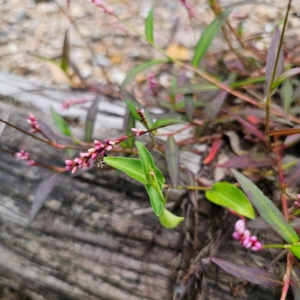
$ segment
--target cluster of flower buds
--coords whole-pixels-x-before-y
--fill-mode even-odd
[[[135,137],[136,135],[137,137],[142,135],[146,133],[146,132],[140,129],[136,128],[131,128],[131,131],[135,133]]]
[[[299,208],[300,206],[300,194],[297,194],[297,196],[299,200],[294,202],[294,206]]]
[[[31,113],[29,113],[29,115],[27,119],[27,121],[31,126],[31,133],[35,133],[40,132],[39,124],[38,123],[38,119]]]
[[[21,150],[15,154],[15,156],[18,160],[22,160],[27,161],[27,165],[30,166],[36,165],[36,162],[35,161],[30,159],[30,154],[27,152],[23,150]]]
[[[190,3],[189,3],[185,0],[180,0],[180,1],[187,11],[190,18],[196,18],[197,15],[195,10]]]
[[[98,0],[91,0],[89,1],[95,4],[95,6],[100,7],[103,12],[107,14],[113,15],[114,14],[113,10],[112,10],[108,8]]]
[[[70,98],[67,102],[63,103],[62,104],[62,108],[65,110],[70,108],[71,106],[84,104],[85,103],[90,101],[92,101],[86,98],[81,98],[77,99],[73,98]]]
[[[90,167],[91,163],[96,163],[98,167],[102,167],[103,163],[104,163],[102,158],[106,156],[106,152],[111,150],[114,146],[116,146],[126,139],[128,138],[128,136],[125,136],[111,140],[105,140],[104,143],[99,142],[101,141],[95,140],[94,143],[95,147],[88,150],[88,152],[82,152],[80,153],[80,157],[78,157],[73,160],[67,160],[65,161],[67,170],[71,170],[73,174],[80,168],[85,169],[89,167]]]
[[[157,92],[158,82],[156,79],[154,74],[149,74],[147,78],[147,80],[150,92],[151,92],[152,96],[157,96]]]
[[[257,237],[253,235],[252,237],[251,234],[249,230],[247,229],[246,228],[245,221],[242,219],[241,219],[237,221],[234,228],[235,228],[235,231],[232,236],[234,239],[239,240],[241,245],[246,248],[251,248],[252,251],[258,251],[262,249],[262,244],[259,242]]]

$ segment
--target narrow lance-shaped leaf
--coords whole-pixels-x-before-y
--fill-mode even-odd
[[[140,158],[144,172],[145,177],[149,183],[150,179],[150,172],[154,170],[155,170],[156,167],[155,166],[152,155],[150,153],[146,148],[146,147],[139,142],[136,142],[136,146],[138,150]]]
[[[298,67],[299,68],[294,68],[287,71],[281,74],[274,82],[272,86],[272,89],[274,89],[284,82],[286,80],[296,75],[300,74],[300,68]]]
[[[186,94],[184,98],[186,114],[188,118],[188,120],[191,120],[193,118],[194,110],[194,106],[193,95],[191,94],[187,94],[187,96]]]
[[[252,124],[249,122],[245,120],[239,116],[232,113],[228,111],[226,112],[237,121],[248,131],[253,135],[260,139],[260,140],[264,141],[265,139],[264,134]]]
[[[274,32],[270,45],[267,56],[266,61],[266,78],[265,91],[265,95],[267,95],[269,89],[271,84],[273,89],[273,83],[271,83],[274,68],[276,68],[276,70],[274,80],[280,76],[280,75],[283,71],[284,65],[284,58],[282,49],[281,48],[277,66],[276,65],[276,58],[277,54],[280,44],[280,32],[278,26],[276,26]]]
[[[66,136],[72,136],[71,130],[70,130],[69,126],[62,116],[57,113],[52,107],[51,110],[52,116],[56,125],[61,132],[62,133]]]
[[[266,223],[276,232],[287,242],[291,244],[295,243],[299,241],[299,237],[295,231],[291,226],[285,219],[282,214],[272,201],[267,198],[257,186],[246,177],[240,173],[235,170],[231,169],[231,171],[252,203]]]
[[[126,91],[127,90],[122,89],[121,92],[121,93],[124,98],[129,109],[137,121],[141,121],[141,117],[139,115],[136,111],[136,108],[141,109],[144,111],[144,114],[146,117],[147,124],[144,125],[148,128],[151,128],[153,123],[152,119],[150,115],[144,107],[137,101],[133,95]]]
[[[122,89],[139,73],[153,66],[169,62],[169,60],[150,60],[152,61],[148,61],[139,65],[131,71],[128,73],[121,86]]]
[[[123,126],[124,134],[127,136],[132,135],[133,133],[131,129],[134,128],[135,128],[135,119],[129,109],[127,109],[126,114],[124,120]],[[127,139],[121,143],[121,146],[125,148],[129,148],[131,149],[134,147],[135,139],[136,138],[132,137]]]
[[[281,88],[280,93],[282,101],[282,105],[285,112],[288,112],[293,102],[293,86],[290,80],[285,80]]]
[[[300,244],[293,244],[291,248],[290,249],[293,254],[299,259],[300,259]]]
[[[147,182],[142,165],[140,159],[121,157],[117,157],[107,156],[109,157],[104,157],[104,162],[108,165],[112,166],[116,169],[120,170],[125,173],[129,176],[138,181],[145,184]]]
[[[49,140],[53,142],[57,142],[58,138],[57,137],[52,130],[49,125],[44,122],[43,121],[39,119],[38,122],[39,127],[43,135]]]
[[[154,212],[159,217],[162,212],[165,205],[165,201],[163,197],[162,192],[157,190],[153,185],[146,183],[146,185],[145,186],[150,198],[150,202]]]
[[[53,174],[48,178],[43,181],[38,188],[35,194],[35,196],[29,215],[29,224],[31,224],[50,193],[52,190],[58,178],[58,174]]]
[[[151,128],[159,128],[168,126],[176,124],[182,124],[186,123],[186,124],[188,123],[184,121],[179,119],[169,118],[164,118],[166,119],[161,119],[157,120],[152,124]]]
[[[173,136],[169,136],[166,143],[166,158],[168,171],[172,182],[173,187],[177,187],[179,174],[179,150],[176,142]]]
[[[234,276],[250,282],[256,284],[267,286],[274,287],[282,285],[282,281],[275,275],[271,273],[269,273],[259,268],[255,267],[246,266],[237,264],[224,260],[213,257],[210,257],[211,261],[218,265],[221,268],[226,272]]]
[[[169,211],[165,208],[164,208],[162,212],[159,216],[160,223],[165,227],[168,228],[174,228],[180,224],[184,219],[184,217],[179,217],[175,215]]]
[[[146,19],[145,24],[145,32],[146,38],[149,43],[153,44],[154,40],[153,35],[153,8],[152,8],[149,13]]]
[[[62,51],[62,57],[60,66],[62,70],[66,73],[68,72],[69,64],[69,44],[68,35],[68,31],[67,29],[65,36]]]
[[[232,9],[228,9],[219,15],[206,27],[201,36],[197,44],[192,62],[192,65],[196,67],[199,65],[203,57],[207,51],[213,40],[221,28],[228,17]]]
[[[227,182],[218,182],[213,185],[212,190],[206,191],[206,195],[207,199],[214,203],[225,207],[232,210],[241,215],[254,220],[255,215],[254,210],[251,204],[243,192],[238,188],[232,184]]]
[[[95,119],[98,111],[98,105],[100,98],[99,94],[94,100],[88,111],[86,118],[85,129],[85,141],[89,143],[92,139],[92,136]]]

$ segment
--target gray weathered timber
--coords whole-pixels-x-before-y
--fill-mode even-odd
[[[229,286],[231,280],[236,287],[239,280],[220,271],[212,264],[204,265],[210,255],[233,261],[242,265],[246,263],[261,266],[270,261],[271,256],[264,257],[260,254],[251,255],[230,239],[234,220],[220,208],[210,207],[200,194],[199,203],[200,209],[207,204],[211,215],[205,213],[197,214],[197,223],[191,203],[184,194],[174,194],[170,200],[175,201],[182,196],[179,214],[186,216],[186,223],[176,230],[161,229],[155,216],[147,211],[149,204],[148,198],[142,186],[114,171],[93,170],[72,178],[67,174],[59,175],[59,179],[33,224],[28,226],[28,215],[35,191],[42,181],[53,174],[47,170],[35,167],[28,167],[9,154],[0,152],[0,282],[2,287],[10,287],[18,291],[27,299],[101,299],[105,300],[140,299],[225,299],[279,299],[280,288],[262,288],[256,285],[247,284],[237,291],[237,298],[232,295]],[[72,91],[40,86],[21,77],[9,74],[0,73],[0,117],[25,129],[30,129],[23,116],[30,111],[52,126],[49,107],[54,107],[58,112],[61,102],[74,95]],[[30,152],[33,159],[63,167],[66,156],[65,152],[49,147],[7,126],[0,125],[0,147],[15,151],[22,149]],[[93,136],[101,139],[119,136],[123,121],[124,105],[119,101],[100,101],[98,117]],[[87,106],[64,112],[73,122],[72,129],[75,135],[81,138],[84,131],[83,127]],[[92,96],[87,93],[77,93],[78,96]],[[189,289],[183,298],[179,294]]]

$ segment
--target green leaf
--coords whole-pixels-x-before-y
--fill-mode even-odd
[[[60,65],[61,69],[67,74],[67,73],[69,66],[69,46],[68,35],[68,31],[67,29],[65,36],[63,46],[62,53],[62,57]]]
[[[147,183],[146,182],[145,186],[150,198],[150,202],[154,212],[158,217],[162,212],[165,205],[165,201],[161,191],[160,191],[152,185]]]
[[[230,8],[219,15],[206,27],[201,36],[197,44],[192,62],[192,65],[196,67],[198,66],[213,40],[221,28],[231,12]]]
[[[179,150],[176,142],[173,136],[169,136],[166,143],[166,158],[168,171],[172,182],[173,187],[177,187],[179,175]]]
[[[121,86],[121,88],[123,88],[139,73],[151,67],[160,64],[167,63],[171,60],[151,60],[151,61],[143,63],[139,65],[131,71],[128,73]]]
[[[123,89],[121,92],[126,102],[128,108],[132,114],[134,118],[138,121],[141,121],[141,117],[139,115],[136,111],[137,107],[138,109],[142,109],[144,110],[144,114],[146,118],[147,124],[145,124],[143,123],[146,128],[151,128],[153,123],[152,119],[150,115],[144,107],[135,99],[133,95],[130,94],[130,93]]]
[[[298,67],[299,68],[294,68],[287,71],[283,73],[276,79],[275,80],[272,86],[272,90],[279,86],[283,82],[289,78],[293,77],[294,76],[299,74],[300,72],[300,68]]]
[[[206,191],[206,196],[208,200],[218,205],[220,205],[230,209],[241,215],[251,219],[255,218],[254,210],[251,204],[243,192],[238,188],[232,184],[227,182],[219,182],[214,184],[211,191]]]
[[[165,127],[170,125],[179,124],[186,124],[188,123],[184,121],[179,119],[169,118],[165,118],[167,119],[160,119],[155,121],[151,127],[152,129],[154,128],[158,128]]]
[[[60,132],[66,136],[72,136],[72,134],[68,124],[61,115],[59,115],[51,106],[51,112],[53,119],[55,123],[55,124],[60,131]]]
[[[193,96],[192,94],[189,94],[185,95],[184,99],[185,105],[185,109],[188,120],[192,120],[193,118],[195,106],[194,105]]]
[[[296,232],[291,226],[285,219],[279,209],[275,206],[273,202],[265,196],[262,192],[255,184],[242,174],[235,170],[231,169],[231,171],[252,203],[266,223],[276,232],[287,242],[291,244],[296,243],[300,240]]]
[[[150,176],[150,171],[154,171],[155,178],[156,177],[160,187],[161,190],[162,186],[162,185],[165,181],[164,175],[162,173],[155,165],[151,154],[144,145],[139,142],[136,142],[136,146],[138,149],[145,177],[146,178],[148,183],[151,183],[153,180],[153,176]]]
[[[144,172],[144,174],[147,180],[147,182],[150,182],[151,179],[149,178],[151,177],[150,173],[156,169],[151,153],[147,150],[145,146],[139,142],[136,142],[136,146],[138,150],[140,158]]]
[[[153,33],[153,8],[152,8],[149,13],[146,19],[145,24],[145,34],[147,41],[151,44],[155,43],[154,42]]]
[[[147,181],[145,177],[143,168],[140,159],[121,157],[114,157],[110,156],[108,157],[104,157],[104,161],[106,164],[124,172],[125,173],[129,176],[144,184],[148,182]]]
[[[184,217],[179,217],[173,214],[165,208],[164,208],[162,212],[159,216],[160,223],[165,227],[168,228],[174,228],[180,224],[184,219]]]
[[[293,244],[291,248],[290,249],[293,254],[299,259],[300,259],[300,244]]]

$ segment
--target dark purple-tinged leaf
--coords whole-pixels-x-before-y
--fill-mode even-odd
[[[284,140],[284,145],[291,145],[298,142],[300,139],[300,125],[298,125],[293,128],[298,129],[299,129],[299,133],[298,134],[294,134],[286,137],[285,142]]]
[[[261,218],[263,217],[257,217],[253,220],[249,220],[251,221],[247,222],[247,228],[250,229],[267,229],[271,230],[270,226]]]
[[[299,237],[295,231],[291,226],[285,219],[280,211],[274,204],[271,200],[267,198],[257,186],[246,177],[240,173],[235,170],[231,169],[231,171],[252,203],[266,223],[276,232],[287,242],[291,244],[295,243],[299,241]]]
[[[135,119],[129,109],[127,109],[126,112],[125,119],[124,117],[123,130],[125,135],[128,136],[133,134],[132,130],[130,129],[135,128]],[[133,137],[127,139],[123,142],[121,144],[122,147],[127,148],[133,149],[135,141],[135,138]]]
[[[225,101],[227,97],[227,92],[223,91],[220,91],[204,110],[203,114],[206,119],[213,119],[217,116]]]
[[[286,80],[296,75],[300,74],[300,68],[298,67],[299,68],[294,68],[287,71],[281,74],[274,82],[272,86],[272,89],[274,89],[284,82]]]
[[[226,168],[235,168],[256,167],[261,167],[270,166],[274,165],[274,159],[268,157],[263,153],[252,153],[248,155],[236,156],[232,158],[231,158],[225,162],[224,163],[215,165],[215,167]]]
[[[287,81],[284,81],[280,91],[282,101],[282,105],[285,112],[288,112],[292,104],[294,99],[293,98],[293,86],[290,80],[285,80]]]
[[[38,122],[39,127],[43,135],[49,140],[53,142],[57,142],[58,138],[57,137],[49,126],[48,124],[47,124],[43,121],[39,119]]]
[[[48,178],[43,181],[38,188],[35,194],[35,196],[29,215],[29,224],[33,224],[32,223],[43,204],[48,196],[52,190],[58,178],[58,174],[53,174]]]
[[[68,124],[61,115],[56,112],[52,107],[51,109],[52,117],[53,117],[55,124],[61,132],[62,133],[66,136],[72,136],[72,134],[70,128]]]
[[[128,73],[121,86],[122,89],[139,73],[153,66],[161,64],[170,62],[170,60],[153,60],[146,62],[139,65],[131,71]]]
[[[286,185],[286,186],[291,187],[296,187],[300,180],[300,159],[293,168],[289,170],[288,176],[287,174],[285,181]]]
[[[166,158],[168,171],[172,182],[173,187],[177,187],[179,174],[179,150],[176,142],[173,136],[169,136],[166,143]]]
[[[300,218],[295,218],[297,219],[292,220],[290,224],[291,224],[292,227],[298,230],[300,229]]]
[[[66,73],[67,73],[69,66],[69,46],[68,35],[68,31],[67,29],[65,36],[62,51],[62,57],[60,65],[61,69]]]
[[[95,119],[98,111],[98,104],[100,100],[100,95],[98,95],[94,100],[88,111],[86,118],[85,129],[85,142],[89,143],[92,139],[92,136]]]
[[[151,44],[155,43],[154,42],[153,31],[153,8],[152,8],[149,13],[146,19],[145,24],[145,34],[147,41]]]
[[[273,86],[274,86],[271,82],[274,68],[276,68],[274,80],[276,83],[276,79],[280,76],[283,71],[284,67],[284,58],[282,49],[281,48],[277,66],[276,65],[275,66],[277,53],[280,46],[280,32],[278,26],[276,26],[274,32],[270,45],[267,56],[266,63],[266,79],[265,90],[265,94],[266,96],[270,88],[271,83],[272,85],[271,89],[273,90]]]
[[[191,120],[193,118],[194,110],[194,106],[193,95],[189,94],[187,94],[187,96],[186,94],[184,98],[186,114],[188,118],[188,120]]]
[[[240,117],[240,116],[234,114],[228,111],[227,112],[228,114],[237,121],[249,132],[253,135],[260,139],[261,140],[265,141],[265,137],[263,133],[254,126],[254,125]]]
[[[300,299],[300,272],[298,268],[294,267],[291,274],[291,285],[294,297],[294,299]]]
[[[221,268],[226,272],[234,276],[250,282],[256,284],[272,287],[276,287],[282,285],[282,281],[275,274],[269,273],[257,267],[253,267],[236,264],[231,262],[213,257],[209,259]]]
[[[226,10],[220,14],[206,27],[202,33],[200,38],[197,43],[192,63],[193,66],[196,67],[200,64],[202,59],[206,53],[213,40],[218,33],[231,12],[231,9],[227,9],[229,10]]]

